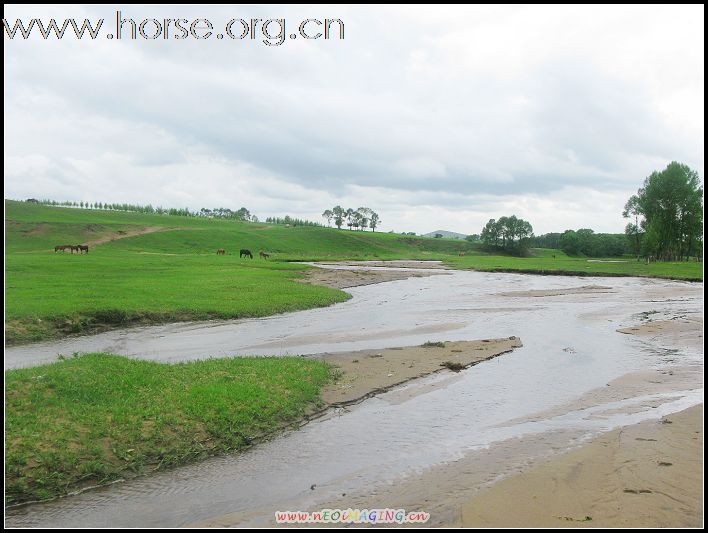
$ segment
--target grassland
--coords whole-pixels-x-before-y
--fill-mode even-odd
[[[179,364],[163,364],[104,354],[88,354],[47,365],[26,369],[10,370],[5,373],[5,430],[6,502],[11,503],[51,498],[81,488],[179,465],[212,455],[240,449],[292,422],[297,421],[318,405],[320,388],[334,378],[330,366],[323,362],[294,357],[282,358],[241,358],[215,359]]]
[[[518,257],[486,254],[473,252],[461,257],[449,257],[445,262],[455,268],[483,271],[588,276],[632,276],[665,278],[692,281],[699,281],[703,279],[703,262],[652,262],[648,264],[642,260],[627,256],[602,259],[568,256],[560,250],[534,249],[532,257]]]
[[[622,263],[602,263],[568,257],[558,250],[536,250],[533,257],[520,258],[486,254],[476,245],[461,241],[315,227],[288,227],[276,225],[108,211],[55,208],[19,202],[5,201],[6,341],[8,345],[99,331],[108,328],[175,321],[254,317],[333,304],[349,298],[345,292],[295,282],[306,267],[292,261],[364,259],[438,259],[456,268],[483,270],[589,275],[639,275],[695,280],[702,279],[702,263],[654,263],[646,265],[631,258]],[[54,245],[90,243],[89,255],[54,253]],[[240,248],[253,250],[254,260],[238,258]],[[259,249],[271,254],[269,262],[257,258]],[[227,250],[225,257],[214,254],[219,247]]]

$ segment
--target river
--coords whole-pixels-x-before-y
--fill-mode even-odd
[[[672,320],[703,316],[703,284],[641,278],[587,278],[448,271],[442,274],[351,288],[352,300],[332,306],[260,319],[179,324],[141,328],[6,349],[6,369],[52,361],[60,354],[96,350],[167,362],[233,355],[296,355],[413,345],[429,341],[520,337],[524,347],[458,374],[442,373],[410,383],[345,410],[335,410],[322,418],[244,452],[132,480],[50,502],[7,510],[6,526],[101,527],[182,526],[231,513],[240,513],[239,525],[265,525],[276,510],[307,508],[351,494],[365,494],[462,457],[510,449],[508,453],[495,455],[496,476],[534,458],[556,453],[610,429],[682,410],[703,401],[703,349],[700,343],[671,344],[661,339],[619,334],[616,329],[639,324],[646,318]],[[662,386],[633,387],[630,394],[612,398],[593,393],[617,378],[652,369],[683,376]],[[518,438],[536,438],[535,451],[506,445]]]

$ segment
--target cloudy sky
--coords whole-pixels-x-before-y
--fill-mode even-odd
[[[4,39],[4,155],[5,197],[141,203],[174,207],[246,207],[261,218],[288,214],[320,221],[322,211],[335,205],[373,208],[382,216],[382,230],[425,232],[440,229],[477,234],[488,219],[513,214],[530,220],[537,234],[582,227],[611,232],[623,231],[622,206],[647,175],[676,159],[704,173],[704,7],[421,7],[255,6],[207,7],[172,6],[5,6],[5,20],[12,26],[19,17],[27,27],[32,19],[106,19],[98,38],[78,40],[70,28],[64,38]],[[209,19],[215,29],[210,39],[109,39],[119,9],[125,19]],[[285,40],[281,46],[265,46],[258,22],[253,39],[214,38],[231,19],[285,19]],[[345,39],[304,39],[297,32],[302,20],[342,19]],[[269,25],[270,36],[279,34],[280,22]],[[319,29],[312,21],[305,30],[311,36]],[[145,26],[146,33],[157,31],[152,21]]]

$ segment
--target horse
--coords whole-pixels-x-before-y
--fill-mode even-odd
[[[216,253],[218,255],[225,255],[225,249],[218,249]]]
[[[71,253],[73,254],[75,250],[78,253],[80,253],[79,245],[70,245]]]
[[[54,249],[55,253],[59,251],[59,250],[64,251],[70,246],[68,245],[58,245],[54,247]]]
[[[259,254],[260,257],[264,259],[268,259],[270,256],[270,255],[262,251],[260,251]]]
[[[250,250],[246,249],[242,249],[241,248],[239,257],[241,258],[244,257],[249,257],[253,260],[253,256]]]
[[[85,251],[88,255],[89,250],[89,246],[87,245],[78,245],[78,247],[79,253],[83,253]]]
[[[465,252],[461,251],[460,251],[458,255],[461,256],[459,257],[465,256]]]

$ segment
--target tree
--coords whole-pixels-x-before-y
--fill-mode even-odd
[[[360,227],[362,231],[368,226],[369,221],[372,210],[366,207],[359,207],[355,213],[355,217],[357,222],[357,227]]]
[[[481,239],[483,243],[489,246],[499,246],[500,226],[495,219],[490,219],[482,230],[481,235]]]
[[[334,218],[335,224],[340,230],[345,217],[346,212],[341,206],[337,205],[332,210]]]
[[[322,213],[322,217],[326,219],[327,221],[328,227],[330,226],[332,218],[333,218],[334,214],[332,210],[327,209]]]
[[[644,180],[644,185],[628,201],[623,212],[624,217],[635,216],[635,225],[629,230],[639,234],[638,228],[644,232],[641,244],[641,253],[646,257],[652,256],[662,260],[680,260],[693,256],[697,257],[702,248],[703,230],[703,189],[698,174],[686,165],[673,161],[661,172],[654,172]]]
[[[380,219],[379,215],[375,212],[371,211],[371,217],[369,221],[369,226],[371,227],[372,231],[373,233],[379,224],[380,223]]]
[[[353,224],[353,220],[355,212],[353,209],[349,208],[345,211],[345,217],[347,220],[347,225],[350,229],[351,231]]]

